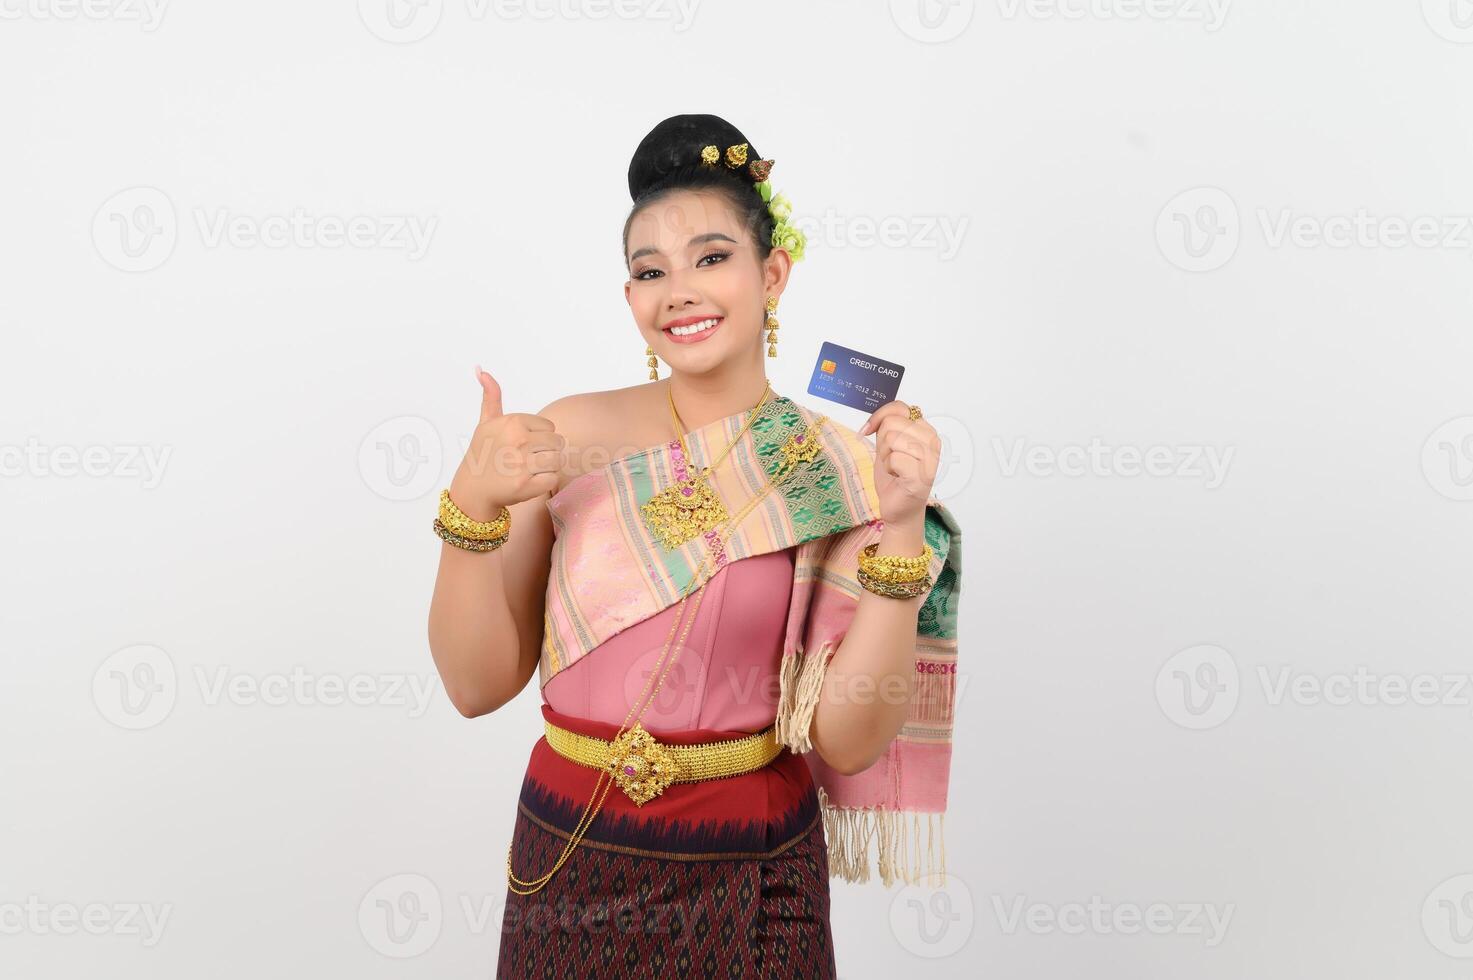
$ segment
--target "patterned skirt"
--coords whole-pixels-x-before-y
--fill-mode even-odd
[[[508,889],[499,950],[497,977],[733,977],[830,978],[836,975],[830,920],[828,856],[816,787],[804,758],[786,750],[767,766],[743,775],[694,783],[676,783],[640,808],[614,785],[578,846],[545,886],[526,896]],[[534,745],[520,795],[510,854],[514,873],[525,882],[537,879],[554,867],[589,800],[600,773],[559,756],[542,737]],[[543,703],[543,715],[561,728],[611,739],[618,726],[561,715]],[[656,734],[664,744],[688,744],[740,737],[744,732],[695,731]]]

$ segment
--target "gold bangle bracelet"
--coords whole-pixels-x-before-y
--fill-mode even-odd
[[[490,521],[476,521],[464,513],[450,498],[448,489],[443,489],[440,496],[439,507],[439,519],[448,530],[461,537],[476,540],[493,540],[504,537],[510,530],[510,510],[504,505],[497,517]]]
[[[914,556],[892,555],[877,555],[879,542],[873,542],[862,550],[861,557],[868,565],[894,568],[903,571],[926,568],[933,553],[929,543],[923,543],[923,552],[919,555]]]
[[[875,580],[894,583],[905,583],[919,580],[927,576],[933,551],[929,544],[923,545],[923,552],[918,556],[877,555],[878,542],[874,542],[861,551],[858,561],[859,568],[868,573]]]
[[[478,552],[486,552],[495,550],[503,545],[510,535],[504,534],[497,538],[486,539],[468,538],[458,534],[451,530],[437,517],[433,523],[433,528],[436,534],[445,542],[463,550]]]
[[[876,579],[861,568],[857,574],[857,578],[862,587],[871,592],[889,598],[912,598],[929,593],[933,583],[928,573],[923,579],[906,582],[890,582]]]

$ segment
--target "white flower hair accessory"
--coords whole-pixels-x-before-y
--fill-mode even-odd
[[[773,247],[783,249],[789,253],[795,263],[802,260],[806,246],[806,236],[797,226],[791,223],[792,205],[789,199],[780,192],[775,193],[770,181],[764,180],[753,185],[768,203],[768,209],[774,221],[771,243]]]

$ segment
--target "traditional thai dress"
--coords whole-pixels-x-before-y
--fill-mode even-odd
[[[544,735],[535,742],[522,786],[509,856],[515,875],[529,882],[552,870],[600,783],[608,790],[579,844],[548,882],[530,895],[508,888],[498,965],[499,976],[834,976],[828,878],[868,881],[872,843],[882,881],[945,881],[943,823],[949,777],[957,647],[961,533],[951,513],[933,497],[926,506],[925,538],[934,551],[929,570],[934,583],[918,614],[914,690],[905,725],[878,761],[864,772],[846,776],[827,767],[807,739],[829,660],[847,631],[861,593],[856,576],[859,552],[882,532],[873,472],[874,449],[853,430],[775,393],[743,434],[747,410],[686,433],[689,460],[675,438],[574,478],[548,502],[555,532],[539,672],[544,720],[561,730],[610,740],[635,719],[665,747],[740,739],[775,726],[780,752],[770,763],[739,775],[670,785],[642,805],[597,770],[559,754]],[[731,452],[707,480],[732,516],[778,474],[785,475],[739,523],[722,524],[673,548],[662,545],[643,508],[650,498],[715,459],[735,437]],[[674,646],[655,697],[646,696],[664,650]]]

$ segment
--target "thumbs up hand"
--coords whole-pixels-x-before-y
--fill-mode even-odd
[[[482,390],[480,418],[466,453],[451,483],[450,496],[468,516],[476,520],[493,520],[502,507],[555,491],[564,460],[566,437],[556,432],[554,423],[546,417],[525,413],[507,413],[503,412],[501,387],[492,375],[476,365],[475,373]]]

